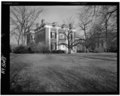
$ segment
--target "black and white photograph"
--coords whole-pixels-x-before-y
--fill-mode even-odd
[[[1,12],[2,20],[2,27],[1,36],[2,42],[1,46],[2,46],[1,58],[2,62],[1,69],[1,85],[1,94],[119,94],[119,38],[119,2],[70,2],[2,2],[2,14]]]

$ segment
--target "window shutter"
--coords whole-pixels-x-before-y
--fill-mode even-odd
[[[52,37],[52,31],[51,33],[51,39]]]
[[[73,38],[72,33],[71,35],[71,41]]]
[[[55,31],[55,40],[57,37],[57,35]]]

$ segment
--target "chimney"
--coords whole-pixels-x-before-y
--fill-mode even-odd
[[[57,25],[56,22],[53,22],[52,25],[54,27]]]
[[[41,24],[45,24],[45,20],[43,18],[41,21]]]
[[[69,29],[72,29],[73,27],[73,25],[71,24],[69,24]]]
[[[41,21],[41,27],[44,27],[45,24],[45,20],[43,18]]]
[[[63,24],[62,23],[61,28],[65,28],[65,26],[67,25]]]

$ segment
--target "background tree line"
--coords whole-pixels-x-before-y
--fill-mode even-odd
[[[73,48],[74,47],[80,44],[84,47],[85,52],[91,51],[94,52],[100,51],[105,52],[116,52],[117,50],[117,6],[103,5],[99,6],[93,5],[95,6],[82,6],[79,10],[78,16],[79,22],[78,27],[79,25],[80,29],[79,33],[83,32],[84,34],[84,40],[80,37],[74,41],[71,39],[68,38],[71,36],[72,33],[69,30],[67,35],[65,34],[66,37],[68,42],[66,45],[66,43],[62,43],[62,45],[64,45],[68,48],[69,54]],[[75,23],[74,18],[70,17],[65,19],[63,23],[71,30],[74,24]],[[85,42],[82,42],[83,41]]]
[[[94,49],[101,47],[99,46],[104,46],[104,50],[105,52],[112,51],[117,51],[117,7],[115,6],[104,5],[102,6],[83,6],[80,11],[79,14],[79,26],[84,33],[84,37],[85,41],[84,44],[86,48],[87,49],[92,50],[96,50]]]

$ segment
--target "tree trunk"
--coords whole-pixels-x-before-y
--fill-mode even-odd
[[[70,33],[68,33],[68,54],[71,54],[70,43]],[[68,32],[69,32],[69,31],[68,30]]]
[[[107,53],[108,49],[108,45],[107,42],[108,44],[107,39],[108,39],[107,34],[107,19],[105,22],[105,29],[106,31],[105,36],[106,46],[105,50]]]
[[[19,34],[17,42],[19,47],[20,43],[20,36]]]
[[[85,51],[87,54],[87,50],[86,41],[87,36],[86,33],[86,29],[84,29],[85,41]]]
[[[19,47],[19,38],[17,42],[17,43]]]
[[[68,48],[68,54],[71,54],[71,50],[72,49]]]
[[[22,30],[22,36],[21,34],[22,38],[22,45],[25,45],[24,38],[24,30]]]

